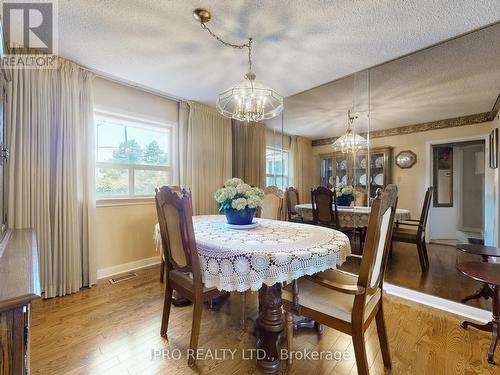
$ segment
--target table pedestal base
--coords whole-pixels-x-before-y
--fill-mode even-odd
[[[491,286],[484,284],[489,289],[491,296],[493,299],[493,320],[485,324],[479,324],[467,321],[462,322],[461,325],[462,328],[466,329],[470,326],[485,332],[492,332],[492,339],[488,353],[488,363],[495,364],[494,357],[495,350],[498,342],[499,337],[498,337],[500,329],[500,304],[499,287],[495,285]]]
[[[468,302],[469,300],[478,299],[482,297],[486,299],[493,298],[493,293],[491,289],[488,284],[483,284],[483,286],[475,293],[462,299],[461,302],[464,303]]]
[[[259,291],[259,316],[256,323],[256,345],[258,352],[257,366],[265,373],[273,373],[278,371],[280,366],[280,348],[281,338],[284,328],[281,293],[281,284],[278,283],[270,287],[264,284]]]

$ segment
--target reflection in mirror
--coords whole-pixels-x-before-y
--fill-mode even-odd
[[[453,147],[443,146],[435,146],[433,149],[433,170],[434,202],[434,207],[453,207]]]
[[[355,226],[362,235],[369,203],[377,188],[391,183],[398,184],[398,210],[396,218],[402,240],[394,241],[392,255],[388,262],[386,282],[459,303],[481,286],[457,270],[457,264],[469,260],[482,261],[481,256],[457,250],[456,245],[462,243],[497,244],[494,195],[499,191],[494,179],[498,171],[490,167],[490,151],[488,136],[493,129],[499,127],[498,109],[500,80],[500,24],[496,24],[352,75],[347,76],[286,98],[285,126],[291,134],[301,134],[312,139],[312,152],[316,159],[312,181],[314,188],[319,184],[332,189],[339,182],[351,183],[357,191],[354,207],[343,207],[347,224]],[[366,137],[370,148],[346,154],[332,148],[332,144],[347,131],[347,111],[358,117],[352,124],[352,133]],[[467,299],[467,305],[490,310],[491,298]],[[344,268],[355,273],[357,267],[349,267],[350,258]],[[356,241],[353,248],[357,251],[361,243]],[[431,144],[442,148],[433,150]]]

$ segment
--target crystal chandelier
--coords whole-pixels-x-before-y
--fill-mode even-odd
[[[358,134],[353,133],[352,129],[352,125],[357,116],[352,116],[350,110],[348,112],[348,121],[346,133],[337,139],[332,145],[333,149],[339,152],[339,150],[343,153],[354,153],[368,146],[368,141],[363,137]]]
[[[221,43],[226,46],[238,49],[248,48],[248,62],[249,68],[244,81],[229,89],[219,94],[216,104],[216,108],[222,115],[239,121],[254,122],[270,119],[279,115],[283,109],[283,97],[271,88],[259,83],[255,80],[256,76],[252,70],[252,45],[253,39],[249,38],[248,42],[244,44],[233,44],[224,41],[210,30],[206,24],[211,19],[211,15],[207,10],[198,8],[193,11],[193,15],[196,20],[200,22],[201,27],[209,32],[209,34]]]

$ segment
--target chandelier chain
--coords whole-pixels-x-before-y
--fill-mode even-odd
[[[224,41],[224,40],[213,32],[204,22],[200,22],[201,28],[207,30],[210,35],[215,39],[225,46],[237,49],[242,49],[247,48],[248,50],[248,57],[249,71],[252,71],[252,48],[253,38],[249,38],[249,42],[242,44],[235,44]]]

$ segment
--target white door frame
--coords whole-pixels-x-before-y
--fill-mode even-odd
[[[498,209],[486,209],[489,207],[496,207],[497,203],[496,193],[495,174],[494,170],[490,169],[487,155],[489,155],[489,132],[485,134],[481,134],[465,137],[443,139],[428,141],[426,143],[425,164],[426,168],[425,179],[425,186],[431,186],[433,176],[432,155],[432,146],[441,144],[465,142],[471,141],[484,140],[485,144],[485,178],[484,183],[485,187],[484,206],[484,236],[485,244],[494,246],[498,246],[498,230],[497,226],[498,220]],[[432,216],[430,215],[427,225],[426,232],[430,234],[430,227],[432,223]],[[494,186],[491,193],[488,192],[488,186]],[[430,241],[428,237],[426,241]]]

